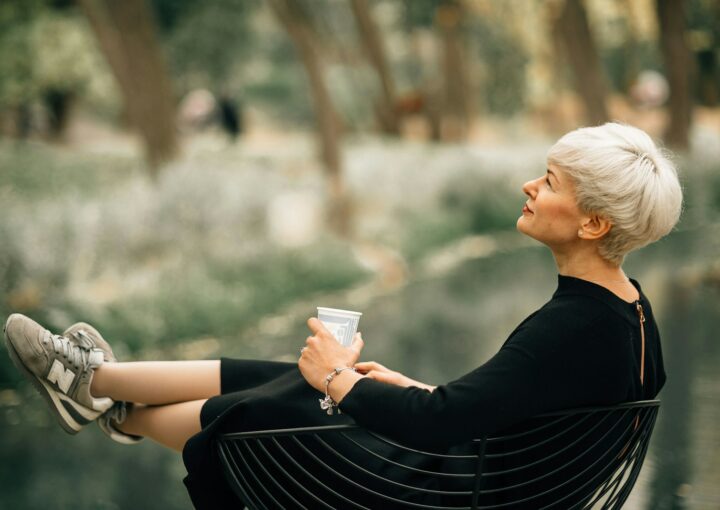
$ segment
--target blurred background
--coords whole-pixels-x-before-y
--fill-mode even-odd
[[[0,313],[23,312],[59,333],[78,320],[92,323],[110,340],[120,360],[240,357],[294,361],[307,333],[304,322],[319,305],[360,310],[366,360],[374,359],[427,383],[444,383],[476,367],[494,353],[517,323],[548,300],[556,285],[556,268],[548,251],[513,229],[523,204],[522,182],[545,172],[545,152],[557,137],[574,128],[616,119],[643,128],[674,153],[687,199],[682,221],[669,237],[627,258],[626,271],[642,282],[661,326],[668,379],[650,452],[627,509],[720,509],[720,342],[720,4],[714,0],[177,0],[1,0],[0,5]],[[92,425],[78,436],[66,436],[53,421],[44,403],[0,354],[0,507],[8,509],[189,509],[181,457],[147,441],[131,448],[112,443]]]

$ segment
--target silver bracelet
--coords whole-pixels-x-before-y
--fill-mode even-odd
[[[357,372],[356,367],[344,367],[338,367],[334,368],[333,372],[327,375],[325,379],[325,399],[319,399],[321,409],[326,411],[328,415],[333,415],[333,407],[338,407],[338,414],[342,414],[342,413],[338,406],[338,403],[335,402],[329,394],[328,389],[330,382],[338,375],[345,370],[352,370]]]

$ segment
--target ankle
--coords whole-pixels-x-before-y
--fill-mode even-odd
[[[104,363],[93,370],[93,374],[90,385],[90,393],[93,398],[111,397],[107,387],[107,374],[109,369],[106,363]]]
[[[141,419],[142,409],[148,406],[135,403],[127,403],[126,414],[121,421],[113,420],[113,426],[119,431],[127,435],[135,437],[141,437],[145,433]]]

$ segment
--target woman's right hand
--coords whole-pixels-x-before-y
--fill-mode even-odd
[[[411,379],[399,372],[391,370],[384,366],[374,361],[357,362],[354,366],[358,372],[370,378],[378,381],[403,387],[416,386],[428,390],[432,392],[435,387]]]

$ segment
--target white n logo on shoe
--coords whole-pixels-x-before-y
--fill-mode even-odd
[[[70,370],[65,368],[61,362],[56,359],[53,363],[49,373],[48,372],[47,379],[51,382],[57,384],[62,391],[67,394],[68,391],[74,379],[76,374]]]

